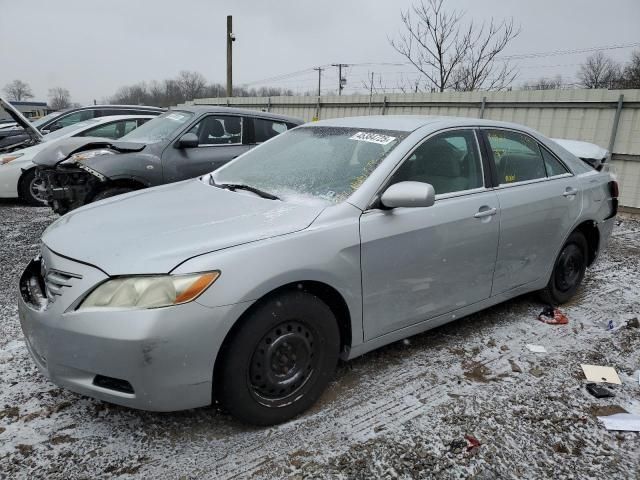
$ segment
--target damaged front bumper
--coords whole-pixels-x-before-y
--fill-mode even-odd
[[[96,268],[60,257],[45,247],[41,258],[34,259],[25,270],[20,281],[19,316],[28,349],[40,371],[54,383],[78,393],[133,408],[156,411],[173,411],[208,405],[212,400],[213,369],[218,347],[226,332],[219,332],[222,320],[234,306],[209,308],[194,302],[173,307],[138,310],[107,310],[77,311],[76,305],[97,284],[109,277]]]
[[[100,173],[82,164],[68,165],[58,165],[54,168],[47,168],[37,167],[36,176],[41,183],[41,194],[43,199],[58,213],[62,214],[86,204],[101,184],[107,181],[106,177]]]

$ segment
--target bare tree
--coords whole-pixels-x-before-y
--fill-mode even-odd
[[[553,78],[549,78],[543,77],[534,82],[528,82],[523,85],[523,90],[548,90],[563,89],[563,80],[561,75],[557,75]]]
[[[201,73],[193,71],[187,71],[185,70],[180,72],[177,82],[184,96],[188,100],[192,100],[200,97],[207,84],[205,77]]]
[[[621,74],[620,66],[610,58],[605,56],[602,52],[599,51],[588,57],[585,63],[581,65],[578,76],[582,86],[589,89],[602,88],[612,88],[620,78]]]
[[[640,50],[637,50],[632,53],[632,57],[630,62],[625,66],[620,79],[619,83],[621,88],[640,88]]]
[[[48,90],[48,94],[49,100],[49,105],[52,110],[56,111],[71,107],[71,97],[69,92],[67,89],[59,87],[55,87]]]
[[[3,90],[9,98],[9,100],[20,101],[28,99],[34,96],[30,87],[27,83],[20,80],[15,80],[7,85],[3,88]]]
[[[478,24],[472,21],[464,22],[464,12],[455,10],[447,11],[444,6],[444,0],[421,0],[400,15],[405,29],[396,39],[390,40],[391,46],[402,55],[416,68],[423,78],[426,89],[433,89],[441,92],[448,89],[461,90],[489,89],[494,90],[506,88],[515,78],[517,73],[507,60],[500,61],[497,57],[520,32],[514,25],[513,20]]]

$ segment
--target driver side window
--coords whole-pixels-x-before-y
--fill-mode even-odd
[[[199,138],[199,146],[218,145],[237,145],[243,143],[243,118],[234,116],[208,115],[191,128],[188,133],[193,133]]]
[[[415,149],[412,155],[401,165],[392,178],[391,184],[403,181],[414,181],[432,184],[437,195],[468,190],[483,187],[483,177],[480,157],[474,132],[470,130],[446,131],[427,140]]]

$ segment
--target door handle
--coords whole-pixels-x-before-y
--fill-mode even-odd
[[[482,207],[481,208],[475,215],[474,213],[474,218],[480,218],[492,216],[496,214],[498,209],[494,208],[490,208]],[[482,208],[486,208],[487,209],[482,209]]]
[[[579,191],[575,188],[571,187],[567,187],[564,192],[563,195],[565,197],[573,196],[577,194],[578,192]]]

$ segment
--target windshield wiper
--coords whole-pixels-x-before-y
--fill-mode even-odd
[[[256,194],[263,198],[274,200],[280,200],[279,197],[268,192],[264,191],[252,186],[243,184],[223,183],[219,184],[214,181],[213,176],[210,176],[209,183],[214,186],[221,188],[227,189],[232,191],[239,190],[245,190]]]

